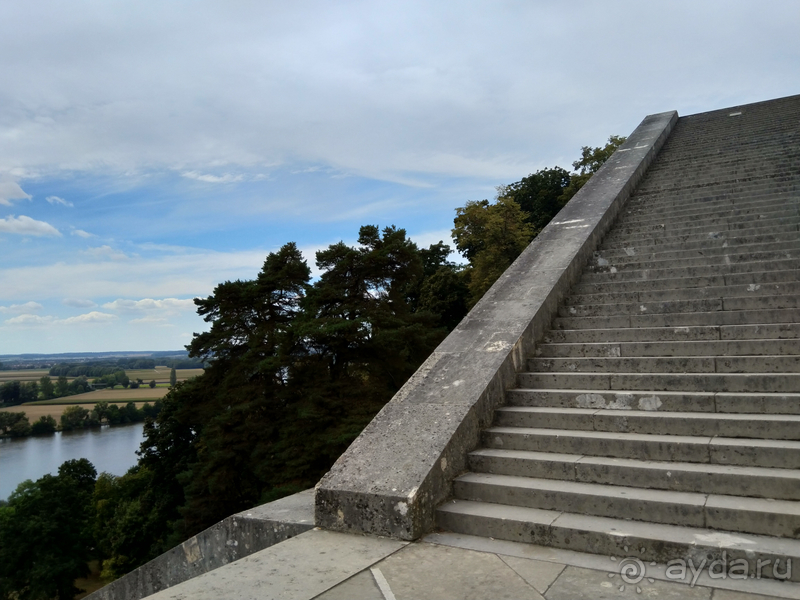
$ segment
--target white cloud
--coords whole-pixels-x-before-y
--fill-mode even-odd
[[[181,175],[186,178],[208,183],[233,183],[243,181],[245,177],[242,175],[235,175],[227,174],[219,176],[208,174],[202,174],[196,171],[190,171],[188,172],[183,172]]]
[[[65,200],[57,196],[48,196],[45,200],[52,205],[56,205],[58,204],[69,207],[74,207],[73,203]]]
[[[196,307],[194,303],[193,299],[186,299],[166,298],[158,300],[146,298],[141,300],[118,299],[112,302],[105,303],[102,308],[118,311],[125,313],[137,313],[155,311],[167,314],[173,314],[185,311],[194,311]]]
[[[43,316],[28,314],[23,314],[4,321],[4,325],[29,327],[34,326],[60,326],[79,325],[108,323],[119,319],[116,315],[109,314],[96,311],[72,317],[60,318],[51,315]]]
[[[46,236],[60,237],[61,233],[55,228],[46,222],[35,220],[29,217],[22,215],[16,218],[12,215],[7,218],[0,220],[0,232],[41,237]]]
[[[93,301],[88,299],[74,298],[65,298],[62,300],[62,304],[69,307],[78,308],[92,308],[98,305]]]
[[[56,320],[54,316],[43,316],[28,314],[23,314],[9,319],[4,322],[6,325],[37,326],[53,324]]]
[[[23,304],[17,304],[6,307],[4,306],[0,306],[0,312],[23,314],[28,314],[37,312],[43,309],[43,306],[37,302],[30,301]]]
[[[28,171],[108,167],[133,172],[145,165],[175,169],[201,181],[222,183],[277,162],[315,162],[370,176],[391,177],[410,171],[447,170],[450,175],[498,174],[531,162],[534,146],[548,153],[600,142],[610,133],[627,133],[648,112],[695,109],[699,101],[714,100],[708,108],[796,93],[797,38],[795,2],[773,2],[765,8],[744,2],[727,5],[678,2],[672,11],[627,0],[605,10],[589,3],[471,1],[468,11],[455,2],[295,2],[279,7],[252,2],[229,4],[145,1],[146,11],[115,3],[94,11],[71,11],[66,4],[45,0],[42,14],[24,7],[4,10],[0,30],[5,55],[0,68],[3,142],[0,163]],[[655,69],[645,68],[666,53],[673,59]],[[574,77],[574,65],[582,65],[582,76]],[[537,23],[537,35],[530,36],[530,23]]]
[[[71,231],[71,235],[78,236],[82,238],[88,238],[95,237],[94,235],[83,230],[79,229],[74,229]]]
[[[23,191],[19,184],[13,181],[0,181],[0,205],[10,206],[12,204],[11,200],[30,199],[30,195]]]
[[[93,247],[83,251],[83,253],[96,258],[118,261],[128,260],[130,257],[121,251],[113,249],[111,246],[107,245],[97,247]]]
[[[122,298],[141,298],[145,294],[155,297],[170,298],[206,296],[222,281],[240,278],[255,279],[269,250],[255,249],[235,252],[194,251],[165,258],[162,253],[152,257],[132,256],[121,270],[119,262],[107,261],[77,260],[70,256],[60,257],[50,264],[15,267],[0,264],[0,288],[6,301],[53,298],[107,298],[110,290]]]
[[[153,325],[161,327],[175,327],[175,325],[168,320],[168,319],[164,317],[160,317],[148,316],[149,317],[144,317],[130,320],[129,323],[134,324]]]
[[[67,325],[72,324],[90,324],[107,323],[115,320],[119,317],[115,315],[104,313],[97,311],[92,311],[92,312],[81,315],[60,320],[59,322]]]

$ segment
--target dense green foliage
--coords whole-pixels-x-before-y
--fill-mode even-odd
[[[462,275],[462,281],[468,286],[470,293],[470,305],[475,304],[532,240],[579,190],[627,138],[612,135],[605,147],[582,147],[582,158],[572,164],[576,172],[571,174],[563,168],[557,167],[540,170],[514,183],[498,187],[495,203],[485,200],[467,202],[465,206],[457,209],[452,233],[457,249],[470,263]]]
[[[7,406],[11,406],[21,404],[25,402],[34,401],[39,398],[39,384],[34,381],[27,382],[13,381],[4,382],[0,387],[0,404]]]
[[[94,545],[92,532],[96,470],[86,459],[68,461],[61,465],[57,476],[47,475],[34,482],[28,480],[19,485],[5,506],[0,507],[0,599],[32,600],[58,598],[72,598],[77,591],[74,586],[75,579],[88,574],[87,563],[91,557],[91,549]]]

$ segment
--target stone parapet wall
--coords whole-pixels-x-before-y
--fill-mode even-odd
[[[88,596],[92,600],[137,600],[215,569],[298,535],[313,528],[313,489],[302,492],[234,515],[223,520],[119,579]]]

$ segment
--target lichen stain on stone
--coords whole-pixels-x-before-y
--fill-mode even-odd
[[[202,559],[202,554],[196,537],[192,537],[181,545],[187,560],[190,564],[196,563]]]
[[[447,461],[446,457],[442,457],[440,464],[441,469],[443,472],[446,471],[447,465]]]
[[[579,408],[606,408],[606,402],[603,396],[599,394],[581,394],[576,397],[576,403]]]
[[[401,501],[396,504],[394,508],[401,516],[406,516],[408,512],[408,507],[407,503]]]
[[[489,343],[483,348],[487,352],[501,352],[511,348],[511,344],[508,342],[500,340],[493,342]]]
[[[629,394],[615,394],[614,400],[608,403],[606,408],[620,410],[630,410],[632,403],[634,399],[633,395]]]
[[[643,397],[639,399],[639,409],[647,411],[654,411],[659,409],[663,404],[658,396],[653,396]]]

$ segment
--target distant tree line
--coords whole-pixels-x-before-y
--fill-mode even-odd
[[[313,486],[376,413],[389,400],[518,255],[624,140],[613,135],[604,148],[584,147],[573,174],[557,167],[541,170],[517,182],[499,187],[495,200],[470,201],[456,210],[453,233],[456,248],[469,262],[462,266],[449,261],[450,247],[441,242],[422,249],[408,239],[403,228],[362,226],[354,247],[340,242],[316,253],[316,265],[321,275],[312,282],[309,268],[294,242],[268,255],[256,279],[221,282],[209,297],[195,300],[198,313],[211,326],[188,344],[189,357],[206,365],[203,375],[172,386],[154,419],[146,419],[138,464],[121,477],[100,474],[86,509],[87,522],[97,523],[91,543],[107,577],[118,577],[231,514]],[[24,490],[11,498],[10,507],[27,496]]]
[[[67,407],[62,414],[58,423],[51,415],[42,416],[32,424],[24,412],[0,411],[0,437],[23,437],[31,435],[47,434],[59,431],[67,431],[99,427],[104,424],[115,425],[142,422],[149,418],[154,419],[161,409],[162,404],[161,400],[156,400],[154,404],[145,403],[141,408],[137,408],[134,402],[129,402],[122,407],[105,401],[98,402],[93,409],[88,409],[80,405],[72,405]]]
[[[100,377],[126,370],[142,370],[155,369],[156,361],[151,358],[122,358],[115,361],[69,362],[63,362],[52,366],[49,370],[50,377],[64,376],[71,377],[85,376],[90,377]],[[169,358],[158,362],[170,368],[181,369],[187,369],[204,368],[203,360],[188,358]]]
[[[120,371],[138,369],[142,370],[155,368],[155,361],[152,359],[120,359],[112,363],[106,362],[59,363],[51,367],[48,374],[55,377],[60,376],[75,377],[79,376],[94,377],[101,377],[105,375],[113,374]]]

